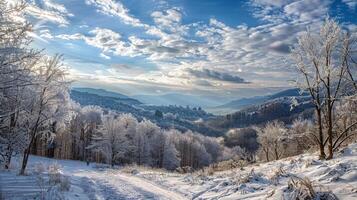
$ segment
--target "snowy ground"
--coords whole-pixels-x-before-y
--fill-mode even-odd
[[[75,161],[56,160],[34,156],[30,158],[29,172],[33,171],[35,167],[39,162],[45,165],[50,165],[56,162],[62,166],[61,173],[71,179],[71,189],[63,195],[68,199],[171,199],[175,200],[184,199],[283,199],[282,196],[288,199],[290,191],[287,184],[292,177],[309,178],[317,191],[331,191],[340,199],[357,199],[357,144],[353,144],[338,154],[335,159],[328,161],[318,161],[316,155],[306,154],[281,160],[280,161],[253,165],[240,169],[218,172],[213,175],[207,175],[203,173],[185,174],[169,173],[158,170],[150,170],[143,168],[139,168],[132,173],[128,173],[129,169],[106,169],[94,167],[94,165],[88,166],[83,162]],[[35,175],[23,176],[16,176],[15,171],[0,171],[0,189],[3,199],[32,199],[39,196],[46,187],[40,187]]]

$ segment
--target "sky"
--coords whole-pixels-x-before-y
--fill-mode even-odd
[[[309,27],[313,30],[317,30],[327,16],[336,19],[346,30],[357,31],[357,0],[301,0],[297,1],[287,0],[253,0],[249,1],[229,0],[33,0],[27,0],[26,16],[34,25],[34,47],[44,49],[49,54],[63,54],[65,66],[69,69],[69,78],[74,79],[74,86],[102,88],[123,93],[127,95],[158,95],[173,93],[202,96],[202,98],[217,98],[229,100],[250,96],[264,95],[275,91],[294,86],[293,82],[297,77],[295,68],[289,58],[290,46],[296,43],[296,38]]]

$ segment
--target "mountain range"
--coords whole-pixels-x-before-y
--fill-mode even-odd
[[[205,135],[214,136],[222,136],[229,128],[240,128],[273,120],[280,120],[286,123],[291,123],[293,119],[299,117],[308,118],[312,115],[311,110],[312,106],[309,97],[307,93],[300,93],[297,88],[285,90],[271,95],[239,99],[217,107],[215,108],[222,110],[226,109],[228,114],[222,115],[214,115],[207,112],[199,106],[199,100],[197,96],[197,106],[167,105],[159,105],[163,102],[157,102],[158,105],[147,104],[145,100],[145,95],[141,96],[140,100],[118,93],[108,91],[103,89],[83,88],[73,88],[71,91],[71,98],[83,106],[92,105],[96,105],[106,109],[114,110],[121,113],[131,113],[140,120],[146,118],[156,123],[163,128],[175,128],[182,131],[190,130],[199,132]],[[167,95],[167,103],[170,103],[169,99],[175,97],[175,95]],[[299,104],[295,107],[290,106],[295,99]],[[176,98],[181,98],[179,94]]]

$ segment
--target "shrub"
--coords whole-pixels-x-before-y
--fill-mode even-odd
[[[293,176],[288,183],[288,188],[289,194],[282,199],[306,200],[312,200],[316,199],[327,200],[337,200],[337,198],[331,191],[323,190],[322,186],[315,185],[306,177],[304,178],[294,177]]]

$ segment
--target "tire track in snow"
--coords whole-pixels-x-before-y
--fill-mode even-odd
[[[100,171],[102,172],[91,171],[87,171],[76,175],[83,177],[82,178],[82,184],[83,188],[88,194],[90,199],[121,200],[136,200],[140,199],[163,200],[175,200],[188,199],[181,195],[172,191],[162,188],[162,187],[143,179],[130,175],[119,173],[115,173]]]

